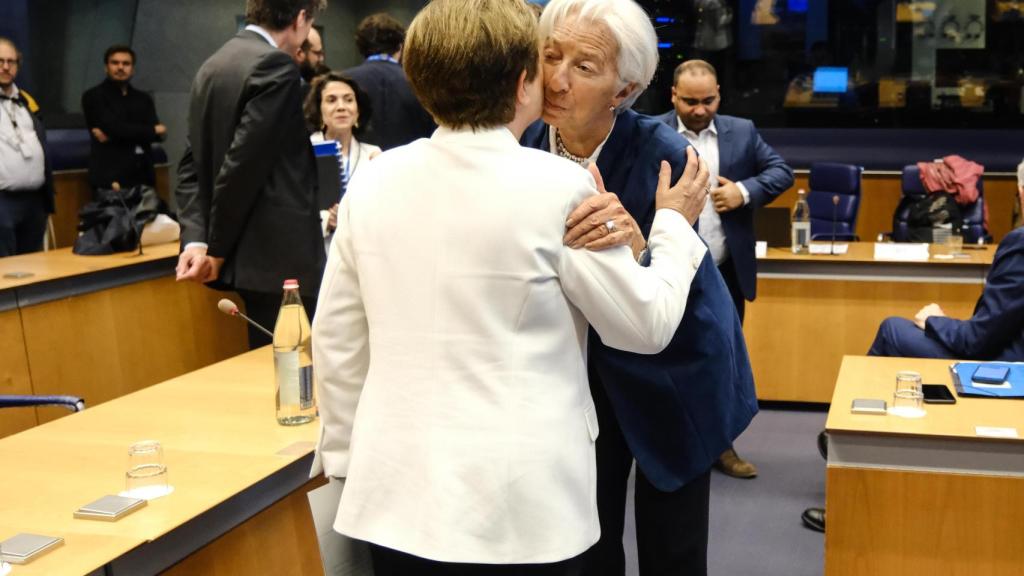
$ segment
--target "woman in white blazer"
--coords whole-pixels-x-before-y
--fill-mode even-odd
[[[304,104],[304,112],[307,124],[319,128],[309,138],[314,144],[326,141],[337,141],[341,149],[341,162],[346,184],[358,170],[381,152],[381,148],[372,144],[361,142],[356,138],[368,124],[372,116],[369,99],[354,80],[336,72],[329,72],[314,78]],[[329,210],[321,210],[321,222],[325,238],[329,238],[336,228],[338,204],[334,204]]]
[[[598,190],[592,175],[571,161],[517,144],[522,131],[540,115],[542,96],[535,17],[525,3],[502,0],[433,0],[418,14],[407,34],[403,62],[412,87],[440,126],[433,136],[384,153],[357,174],[341,203],[313,327],[314,363],[323,425],[314,468],[346,481],[334,527],[338,532],[370,543],[376,574],[577,574],[582,553],[598,540],[594,443],[599,431],[587,383],[586,348],[588,320],[608,345],[639,353],[655,353],[667,346],[684,312],[690,283],[706,249],[691,227],[704,202],[707,173],[691,152],[685,176],[671,189],[665,164],[650,238],[651,266],[641,268],[626,245],[596,252],[564,246],[563,236],[570,211]]]

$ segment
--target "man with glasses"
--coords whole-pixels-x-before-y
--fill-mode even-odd
[[[716,71],[712,65],[702,60],[690,60],[682,63],[675,69],[672,96],[674,109],[658,117],[688,139],[708,165],[713,187],[697,225],[698,233],[705,241],[729,289],[741,322],[744,316],[745,300],[754,300],[756,293],[756,270],[753,210],[770,203],[794,183],[793,172],[781,157],[762,139],[750,120],[716,114],[721,101]],[[757,473],[756,467],[738,456],[734,449],[730,448],[719,457],[718,466],[725,474],[740,478],[754,478]]]
[[[51,172],[45,154],[45,130],[37,114],[39,105],[14,83],[21,61],[21,54],[11,40],[0,36],[0,257],[37,251],[42,249],[48,214],[53,212],[54,200]]]

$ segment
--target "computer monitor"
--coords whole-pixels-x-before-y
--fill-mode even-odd
[[[844,67],[819,67],[815,69],[813,77],[813,93],[829,94],[846,93],[848,85],[848,68]]]

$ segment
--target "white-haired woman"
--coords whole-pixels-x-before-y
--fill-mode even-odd
[[[747,426],[757,410],[753,381],[739,320],[725,283],[710,257],[704,257],[692,287],[686,313],[670,347],[656,356],[641,356],[610,349],[591,333],[588,374],[602,432],[597,443],[598,501],[602,538],[588,555],[588,574],[624,574],[623,530],[627,479],[634,458],[637,464],[636,499],[637,544],[641,574],[706,574],[706,562],[710,469],[717,458]],[[543,120],[527,129],[521,142],[582,164],[596,163],[610,192],[591,198],[570,216],[575,225],[566,237],[575,245],[601,245],[630,240],[636,257],[644,259],[644,239],[650,230],[660,163],[668,160],[675,176],[683,172],[687,141],[664,123],[629,110],[631,105],[650,82],[658,63],[657,38],[648,16],[633,0],[553,0],[545,9],[540,22],[545,88]]]

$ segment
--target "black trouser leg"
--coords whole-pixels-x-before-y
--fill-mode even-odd
[[[635,498],[639,572],[641,576],[706,576],[709,520],[710,485],[710,469],[673,492],[663,492],[654,487],[638,469],[636,477]]]
[[[623,545],[623,537],[629,472],[632,466],[633,459],[596,371],[590,370],[590,390],[594,399],[600,431],[596,444],[597,480],[597,501],[601,530],[600,540],[586,553],[586,567],[584,573],[588,576],[622,576],[625,572],[625,555]]]

